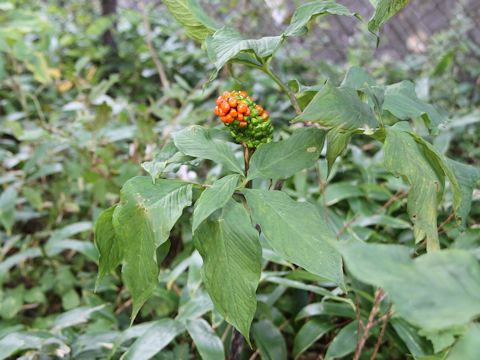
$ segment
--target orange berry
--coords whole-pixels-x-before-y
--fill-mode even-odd
[[[243,121],[242,120],[239,124],[239,125],[241,128],[245,128],[247,126],[247,122]]]
[[[223,94],[223,97],[227,98],[232,94],[228,91],[225,91]]]
[[[222,116],[220,117],[222,122],[225,123],[226,123],[226,116]]]
[[[266,110],[265,112],[263,112],[262,116],[261,114],[262,119],[267,120],[269,118],[269,114]]]
[[[247,112],[246,110],[245,115],[247,115],[247,116],[251,114],[250,108],[248,106],[247,108]]]
[[[229,106],[228,102],[224,101],[220,104],[220,108],[226,113],[230,110],[230,104]]]
[[[239,121],[243,121],[244,119],[244,115],[243,114],[239,114],[238,113],[237,118]]]
[[[243,97],[247,97],[248,95],[246,91],[239,91],[239,95]]]
[[[263,107],[259,105],[256,105],[255,108],[257,111],[260,116],[264,111]]]
[[[230,117],[231,115],[233,119],[234,118],[237,117],[238,114],[236,110],[235,109],[231,109],[229,113]]]
[[[245,114],[249,109],[247,105],[248,104],[246,104],[242,102],[238,104],[237,109],[238,113]]]
[[[220,105],[223,100],[222,96],[218,96],[220,97],[217,97],[216,102],[217,105]]]
[[[229,98],[228,102],[231,107],[236,107],[237,105],[237,99],[234,97],[230,97],[232,98]]]
[[[229,123],[233,122],[233,119],[231,115],[226,115],[225,118],[225,123]]]
[[[218,116],[219,114],[219,110],[220,110],[218,106],[217,105],[214,109],[214,114]]]

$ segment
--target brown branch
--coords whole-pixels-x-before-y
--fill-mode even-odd
[[[367,340],[370,334],[370,331],[374,325],[375,321],[375,317],[378,313],[380,304],[383,299],[385,295],[384,291],[381,289],[377,289],[375,292],[375,296],[373,305],[371,309],[367,323],[364,330],[360,338],[358,339],[353,360],[359,360],[361,354]],[[360,336],[358,333],[357,336]]]
[[[159,58],[157,54],[153,45],[151,26],[148,15],[145,5],[145,0],[140,0],[140,4],[145,32],[145,40],[149,51],[158,73],[161,84],[164,90],[170,90],[170,84],[165,71],[164,67]]]
[[[441,233],[441,229],[442,231],[445,225],[446,226],[454,217],[454,213],[450,213],[450,214],[446,219],[445,221],[444,221],[438,226],[437,231],[440,234],[444,232],[443,230]]]
[[[375,212],[375,216],[381,213],[382,211],[387,209],[393,202],[406,195],[406,194],[408,194],[401,190],[399,190],[386,202],[384,204],[381,209]],[[337,239],[352,225],[353,225],[360,216],[356,215],[353,217],[346,223],[344,225],[339,231],[337,235]]]
[[[370,360],[375,360],[381,345],[387,326],[389,320],[392,314],[391,308],[391,304],[388,309],[386,314],[381,318],[383,318],[383,322],[382,327],[373,352],[370,358]]]

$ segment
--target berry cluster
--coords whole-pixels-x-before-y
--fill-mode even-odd
[[[218,97],[216,101],[217,105],[214,110],[215,115],[219,116],[222,122],[230,128],[231,135],[237,143],[244,144],[250,148],[257,148],[260,144],[270,142],[272,139],[273,127],[269,118],[269,114],[262,106],[255,104],[245,91],[225,91],[223,95]]]

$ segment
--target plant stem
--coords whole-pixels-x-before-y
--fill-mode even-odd
[[[375,296],[373,305],[371,310],[369,316],[367,323],[364,328],[363,332],[357,343],[357,344],[353,360],[359,360],[361,354],[365,344],[369,336],[371,328],[375,325],[375,317],[378,313],[380,304],[383,299],[385,294],[382,289],[377,289],[375,292]],[[360,333],[357,335],[360,336]]]
[[[279,77],[268,65],[267,63],[263,68],[263,70],[280,88],[289,98],[290,101],[297,115],[301,115],[302,111],[299,104],[297,98],[296,100],[295,94],[291,91],[289,87],[283,83],[283,82]]]
[[[375,360],[381,345],[387,326],[389,320],[392,314],[391,307],[391,305],[390,305],[384,317],[382,327],[378,338],[373,352],[370,358],[370,360]]]
[[[241,353],[243,349],[244,341],[242,334],[238,330],[234,329],[232,337],[229,358],[229,360],[239,360]],[[246,144],[242,143],[244,150],[244,159],[245,173],[245,177],[248,177],[249,164],[251,156],[252,156],[256,148],[249,148]],[[250,181],[244,186],[247,188],[252,188],[252,182]]]
[[[149,51],[155,66],[157,70],[160,81],[162,86],[165,91],[170,89],[170,84],[163,65],[158,56],[154,47],[153,42],[152,36],[151,25],[149,20],[147,11],[144,0],[140,0],[140,6],[142,14],[143,22],[145,33],[145,40]]]

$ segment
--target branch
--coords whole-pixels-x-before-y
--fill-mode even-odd
[[[369,316],[367,323],[361,336],[357,343],[355,354],[353,360],[359,360],[362,351],[369,336],[371,328],[375,325],[375,317],[379,310],[379,306],[385,295],[384,291],[381,289],[377,289],[375,292],[375,296],[373,305],[371,310]]]
[[[146,9],[144,0],[140,0],[140,6],[142,13],[143,22],[145,31],[145,40],[151,56],[153,60],[159,76],[162,86],[164,90],[170,90],[170,84],[165,71],[164,67],[159,58],[157,54],[153,45],[152,35],[150,22],[148,16]]]
[[[391,304],[383,318],[383,322],[382,327],[373,352],[370,358],[370,360],[375,360],[381,345],[387,326],[389,320],[392,314],[391,308]]]

